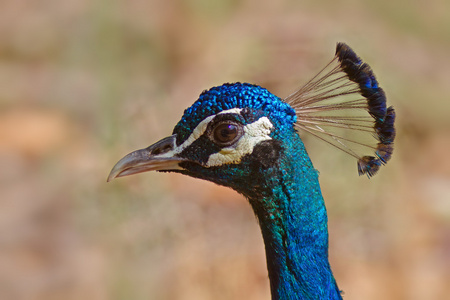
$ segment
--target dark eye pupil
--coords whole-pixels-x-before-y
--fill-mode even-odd
[[[214,132],[214,137],[216,141],[223,143],[229,142],[236,138],[236,137],[238,133],[238,129],[236,125],[232,124],[222,124],[217,127],[216,128]]]

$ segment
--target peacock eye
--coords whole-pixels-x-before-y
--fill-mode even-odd
[[[212,136],[214,141],[215,142],[221,145],[230,145],[237,140],[240,136],[240,128],[237,124],[233,123],[222,123],[220,124],[214,128]]]

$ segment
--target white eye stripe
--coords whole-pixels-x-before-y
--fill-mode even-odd
[[[222,114],[231,113],[240,114],[242,110],[241,108],[234,108],[232,109],[226,110],[218,113],[218,114]]]
[[[180,146],[176,147],[172,150],[163,154],[159,155],[159,157],[171,157],[182,152],[182,151],[188,147],[194,142],[201,136],[204,134],[207,128],[209,123],[218,115],[220,114],[233,113],[239,114],[243,110],[239,108],[231,108],[233,109],[226,110],[219,113],[217,115],[213,115],[209,116],[199,123],[192,133]]]
[[[205,166],[207,167],[220,166],[225,164],[238,163],[241,161],[242,157],[253,152],[254,147],[259,143],[265,140],[271,140],[270,133],[273,125],[267,117],[262,117],[254,122],[246,125],[243,127],[244,133],[242,137],[233,145],[229,147],[223,148],[220,152],[210,155]],[[233,108],[208,117],[199,123],[190,136],[179,146],[168,152],[159,155],[159,157],[170,157],[175,156],[187,148],[205,133],[209,123],[219,114],[234,113],[239,114],[243,110],[238,108]]]

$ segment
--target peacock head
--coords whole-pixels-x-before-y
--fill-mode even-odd
[[[172,135],[144,149],[133,152],[121,159],[113,168],[108,179],[149,171],[173,171],[215,182],[232,188],[247,195],[263,187],[270,191],[271,186],[261,180],[270,180],[271,172],[277,171],[286,172],[295,168],[285,161],[288,156],[301,161],[296,165],[308,169],[312,167],[303,145],[298,135],[297,130],[309,133],[356,158],[359,175],[365,174],[370,178],[392,157],[395,134],[394,122],[395,114],[393,107],[387,107],[385,93],[379,85],[371,68],[358,57],[347,44],[337,43],[335,58],[304,86],[283,100],[261,87],[245,83],[225,84],[203,92],[195,103],[185,111],[183,117],[175,127]],[[359,134],[371,138],[371,143],[354,136]],[[335,129],[348,131],[350,135],[334,132]],[[277,169],[279,162],[284,161],[284,165]]]
[[[148,171],[171,171],[211,181],[223,185],[231,187],[247,195],[251,187],[253,193],[256,186],[261,185],[254,181],[262,177],[278,165],[280,157],[285,154],[284,150],[289,148],[288,142],[298,136],[294,128],[297,117],[294,109],[288,104],[262,87],[244,83],[233,83],[215,87],[203,92],[195,103],[185,111],[183,116],[174,129],[172,135],[163,139],[147,148],[135,151],[127,155],[116,164],[108,177],[108,182],[116,177],[120,177]],[[250,187],[251,182],[255,183]]]

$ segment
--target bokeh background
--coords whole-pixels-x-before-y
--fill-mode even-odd
[[[336,42],[345,41],[371,65],[397,112],[397,137],[393,159],[371,180],[357,176],[355,161],[343,153],[309,137],[304,138],[316,168],[321,172],[321,182],[329,213],[331,263],[337,280],[347,299],[450,299],[450,2],[445,0],[409,1],[292,1],[245,0],[223,1],[193,0],[127,0],[43,0],[39,1],[3,0],[0,4],[0,299],[89,299],[93,300],[148,299],[270,299],[263,244],[257,223],[246,200],[235,192],[215,185],[174,174],[147,173],[106,183],[106,177],[117,160],[130,151],[147,146],[170,133],[186,107],[192,104],[202,90],[226,82],[244,81],[259,84],[283,98],[303,84],[333,57]]]

